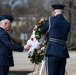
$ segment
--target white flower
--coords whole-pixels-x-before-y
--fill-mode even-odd
[[[39,21],[44,21],[44,18],[43,18]]]
[[[41,47],[41,50],[44,50],[45,49],[45,45],[44,47]]]
[[[31,38],[35,38],[35,34],[33,34],[32,33]]]
[[[33,30],[32,34],[35,35],[35,31]]]
[[[35,28],[37,28],[37,25],[35,25]]]

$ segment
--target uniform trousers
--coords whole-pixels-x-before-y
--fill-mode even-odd
[[[53,56],[47,56],[46,59],[46,66],[47,74],[45,75],[65,75],[65,70],[66,62],[66,58],[64,58]]]
[[[7,66],[0,66],[0,75],[8,75],[9,69],[9,67]]]

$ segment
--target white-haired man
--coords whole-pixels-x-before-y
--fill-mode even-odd
[[[28,45],[21,46],[19,45],[13,44],[11,40],[10,36],[7,31],[9,31],[11,27],[11,24],[13,20],[13,17],[9,15],[1,15],[0,18],[0,75],[8,75],[9,69],[10,66],[14,66],[13,57],[12,50],[23,52],[24,49],[28,49],[31,47]]]

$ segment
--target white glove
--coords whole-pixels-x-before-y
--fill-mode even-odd
[[[28,47],[29,46],[33,46],[34,44],[34,43],[30,38],[27,42]]]
[[[30,47],[29,51],[28,52],[28,56],[33,56],[35,48],[34,47]]]

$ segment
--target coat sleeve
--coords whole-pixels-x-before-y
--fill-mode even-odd
[[[12,43],[10,36],[6,33],[5,34],[4,32],[0,38],[1,40],[8,49],[18,51],[22,52],[24,48],[23,46],[20,46]]]
[[[44,25],[42,27],[40,31],[41,34],[45,34],[47,31],[49,27],[49,20],[46,20]]]

